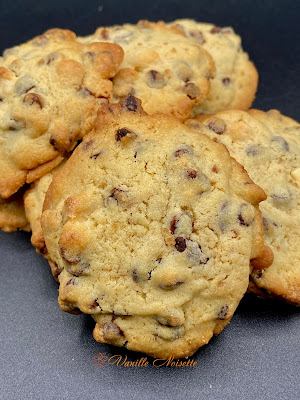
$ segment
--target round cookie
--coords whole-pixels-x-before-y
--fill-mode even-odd
[[[116,102],[126,95],[134,95],[142,100],[143,107],[146,112],[152,114],[156,112],[173,115],[184,122],[192,113],[193,106],[202,102],[208,94],[210,86],[210,80],[214,75],[214,65],[210,55],[196,43],[191,41],[176,29],[167,28],[164,23],[153,23],[146,21],[142,21],[137,25],[126,24],[122,26],[104,27],[98,28],[94,34],[80,39],[84,43],[104,40],[119,44],[123,48],[125,53],[124,60],[119,71],[113,80],[113,101]]]
[[[194,106],[194,115],[215,113],[222,110],[229,109],[234,109],[247,110],[251,105],[254,99],[258,83],[258,74],[254,65],[249,59],[248,54],[243,51],[241,44],[241,39],[230,26],[222,28],[208,23],[200,23],[190,19],[180,19],[168,24],[169,26],[173,26],[183,31],[185,35],[198,43],[212,55],[216,70],[215,78],[211,82],[211,87],[207,97],[201,104]]]
[[[26,231],[30,231],[30,226],[25,214],[23,198],[23,190],[20,190],[15,194],[8,199],[4,199],[0,197],[0,229],[6,232],[12,232],[19,229]]]
[[[99,110],[95,128],[75,150],[63,168],[57,172],[46,195],[42,223],[47,248],[51,258],[62,271],[59,275],[59,303],[62,310],[70,312],[84,312],[92,315],[96,322],[94,336],[97,341],[113,344],[161,358],[190,356],[228,323],[248,286],[251,258],[259,258],[263,249],[262,222],[257,203],[266,198],[264,191],[252,182],[243,168],[231,158],[225,146],[215,143],[204,135],[197,135],[176,119],[162,114],[150,116],[142,111],[139,99],[129,96],[117,104]]]
[[[17,191],[25,182],[30,183],[55,167],[62,159],[61,155],[66,151],[72,150],[78,141],[92,128],[95,117],[95,110],[105,101],[111,97],[112,83],[110,79],[116,74],[123,58],[123,51],[119,45],[108,43],[95,43],[84,45],[78,42],[73,32],[54,29],[20,46],[16,49],[6,52],[1,60],[0,75],[0,197],[7,198]]]
[[[300,232],[300,124],[274,110],[264,112],[257,110],[251,110],[247,113],[238,111],[225,111],[212,116],[204,116],[185,122],[189,127],[207,135],[217,141],[225,144],[234,158],[243,164],[252,179],[264,189],[269,198],[259,205],[262,212],[266,243],[272,250],[274,254],[274,262],[268,269],[261,271],[254,271],[251,275],[251,280],[257,287],[252,284],[248,290],[258,293],[278,296],[290,303],[300,306],[300,248],[299,244]]]

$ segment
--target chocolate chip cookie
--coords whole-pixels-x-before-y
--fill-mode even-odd
[[[73,313],[83,312],[92,315],[96,322],[94,336],[97,341],[122,346],[161,358],[189,356],[222,330],[229,321],[248,286],[250,269],[250,259],[256,259],[257,268],[263,247],[262,222],[257,203],[266,198],[264,191],[250,180],[246,172],[229,154],[225,146],[214,142],[206,136],[196,134],[175,118],[161,114],[149,116],[142,110],[139,99],[128,95],[117,104],[99,109],[95,128],[74,151],[62,169],[56,173],[46,195],[42,223],[47,248],[51,258],[61,271],[59,275],[59,303],[62,310]]]
[[[79,43],[74,32],[54,29],[16,48],[5,52],[0,67],[0,197],[7,198],[17,191],[25,182],[30,183],[55,167],[61,161],[63,152],[72,150],[78,141],[92,128],[95,117],[95,111],[103,101],[110,99],[112,90],[111,78],[116,74],[123,59],[123,51],[119,45],[108,43],[93,43],[85,45]]]
[[[194,115],[215,113],[222,110],[229,109],[234,109],[247,110],[252,104],[257,89],[258,81],[258,74],[254,65],[249,59],[248,54],[243,51],[241,44],[241,38],[234,31],[231,27],[218,27],[212,24],[204,23],[200,23],[190,19],[180,19],[168,24],[181,30],[190,38],[199,44],[211,54],[215,65],[216,71],[215,77],[211,82],[211,87],[207,97],[201,104],[194,106]]]
[[[225,144],[233,157],[244,165],[251,178],[264,189],[269,198],[259,205],[262,212],[266,244],[271,248],[274,254],[274,262],[268,269],[260,271],[253,271],[250,278],[257,288],[252,284],[249,289],[257,293],[278,296],[290,303],[300,306],[300,248],[299,244],[300,232],[300,124],[274,110],[264,112],[257,110],[250,110],[249,112],[229,111],[222,112],[212,116],[204,116],[185,122],[189,127],[207,135],[217,141]]]
[[[209,54],[195,42],[191,41],[178,30],[166,27],[164,23],[153,23],[146,21],[142,21],[137,25],[127,24],[120,26],[98,28],[93,35],[79,39],[85,43],[104,40],[119,44],[124,49],[125,55],[121,68],[113,80],[113,101],[115,102],[127,95],[134,95],[142,100],[143,109],[148,113],[160,112],[175,116],[181,120],[187,119],[192,113],[193,106],[202,103],[209,91],[210,85],[210,80],[214,75],[214,65]]]

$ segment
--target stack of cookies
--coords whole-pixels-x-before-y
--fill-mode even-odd
[[[79,37],[69,30],[53,29],[25,43],[5,51],[0,61],[0,197],[0,228],[8,232],[20,229],[32,232],[31,241],[39,253],[48,259],[54,277],[59,283],[59,305],[62,310],[73,314],[90,313],[95,321],[94,338],[101,343],[108,343],[161,358],[190,356],[229,323],[240,301],[247,290],[264,297],[278,297],[296,306],[300,304],[300,250],[298,244],[300,220],[300,124],[274,110],[267,111],[249,110],[257,89],[258,73],[241,46],[241,38],[229,27],[221,28],[213,25],[184,19],[169,23],[141,21],[137,24],[99,28],[91,36]]]

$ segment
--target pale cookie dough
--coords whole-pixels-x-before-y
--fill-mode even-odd
[[[243,51],[241,44],[241,38],[234,31],[232,27],[218,27],[212,24],[206,23],[202,23],[189,19],[180,19],[168,24],[182,30],[188,37],[195,41],[208,51],[212,57],[215,65],[216,71],[215,77],[211,82],[211,87],[207,97],[201,104],[194,106],[194,115],[215,113],[222,110],[229,109],[234,109],[247,110],[251,105],[254,99],[258,83],[258,74],[254,64],[250,61],[247,53]]]
[[[193,106],[202,103],[210,90],[210,80],[214,75],[214,65],[210,55],[196,43],[184,36],[180,30],[165,27],[164,23],[153,23],[146,21],[141,21],[138,25],[126,24],[122,26],[104,27],[98,28],[94,34],[80,39],[83,43],[88,43],[105,40],[119,44],[123,48],[125,53],[124,60],[118,73],[113,80],[114,84],[113,91],[113,101],[115,102],[127,95],[134,95],[142,100],[142,104],[145,111],[151,114],[158,112],[176,116],[179,120],[185,120],[192,114]]]
[[[274,262],[268,269],[261,271],[254,271],[251,275],[251,279],[258,289],[254,289],[253,283],[249,289],[259,294],[263,293],[280,297],[291,304],[300,305],[300,165],[300,124],[274,110],[264,112],[257,110],[251,110],[247,113],[238,111],[227,111],[219,113],[214,116],[204,116],[185,122],[189,127],[207,135],[217,141],[225,144],[234,158],[243,164],[252,179],[263,188],[268,195],[268,199],[259,205],[262,212],[266,243],[272,250],[274,254]]]
[[[111,97],[112,87],[111,78],[116,74],[123,59],[123,51],[119,45],[108,43],[95,43],[84,45],[78,42],[74,32],[54,29],[14,49],[7,51],[1,60],[0,71],[0,197],[7,198],[17,191],[25,182],[29,183],[42,176],[55,167],[61,161],[63,152],[72,150],[77,143],[93,126],[97,108]]]
[[[99,110],[96,127],[75,150],[63,168],[57,172],[46,195],[42,223],[47,248],[51,258],[62,271],[59,275],[59,303],[62,310],[70,312],[84,312],[92,315],[97,323],[94,332],[95,339],[162,358],[190,356],[228,323],[248,286],[250,269],[249,260],[259,257],[263,249],[262,224],[258,203],[266,197],[264,191],[252,182],[243,168],[231,158],[225,146],[215,143],[206,136],[196,134],[174,118],[161,114],[150,116],[142,111],[139,99],[129,96],[118,104]]]

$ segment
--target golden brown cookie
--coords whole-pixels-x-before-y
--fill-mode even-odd
[[[266,197],[264,191],[252,182],[243,168],[231,158],[225,146],[215,143],[206,136],[196,134],[176,119],[162,114],[150,116],[143,111],[138,100],[130,95],[118,104],[99,110],[95,128],[75,150],[62,169],[57,172],[46,195],[42,223],[47,248],[51,258],[61,271],[59,275],[59,304],[63,311],[91,314],[97,323],[93,334],[97,341],[122,346],[161,358],[190,356],[228,323],[248,286],[250,269],[249,260],[259,257],[263,249],[262,224],[258,203]]]
[[[213,139],[226,145],[233,157],[244,165],[250,177],[264,189],[268,196],[267,200],[259,204],[262,212],[266,243],[272,250],[274,254],[274,262],[268,269],[260,271],[253,271],[250,278],[257,288],[252,284],[249,289],[256,293],[277,296],[292,304],[300,305],[300,248],[299,244],[300,236],[300,124],[293,120],[280,114],[276,109],[265,112],[251,109],[248,113],[239,111],[225,111],[212,116],[204,116],[185,122],[189,127],[199,132],[204,133]],[[271,256],[266,253],[264,258]]]
[[[213,59],[216,70],[215,78],[211,82],[211,87],[207,97],[201,104],[194,106],[194,115],[215,113],[227,109],[234,109],[247,110],[251,105],[254,99],[258,83],[258,73],[253,63],[250,61],[247,53],[243,51],[241,44],[241,38],[234,31],[232,27],[218,27],[212,24],[199,22],[189,19],[180,19],[168,24],[169,26],[173,26],[183,31],[185,35],[198,43],[209,52]]]
[[[76,144],[93,126],[96,110],[102,102],[110,99],[112,90],[112,83],[110,79],[116,74],[123,58],[123,51],[118,45],[109,43],[93,43],[85,45],[78,42],[73,32],[56,29],[46,32],[42,35],[20,46],[5,53],[0,68],[0,196],[7,198],[17,191],[25,182],[30,183],[54,168],[60,162],[65,151],[71,151]]]
[[[83,43],[88,43],[105,40],[119,44],[123,48],[125,53],[124,60],[119,71],[113,80],[114,84],[113,91],[113,101],[116,102],[126,95],[134,95],[141,99],[144,110],[151,114],[158,112],[173,115],[183,121],[191,115],[194,106],[203,102],[209,92],[210,80],[214,75],[214,65],[210,55],[196,43],[184,36],[180,30],[165,27],[164,23],[153,23],[146,21],[141,21],[138,25],[125,24],[121,26],[105,27],[98,28],[94,34],[80,39]]]

